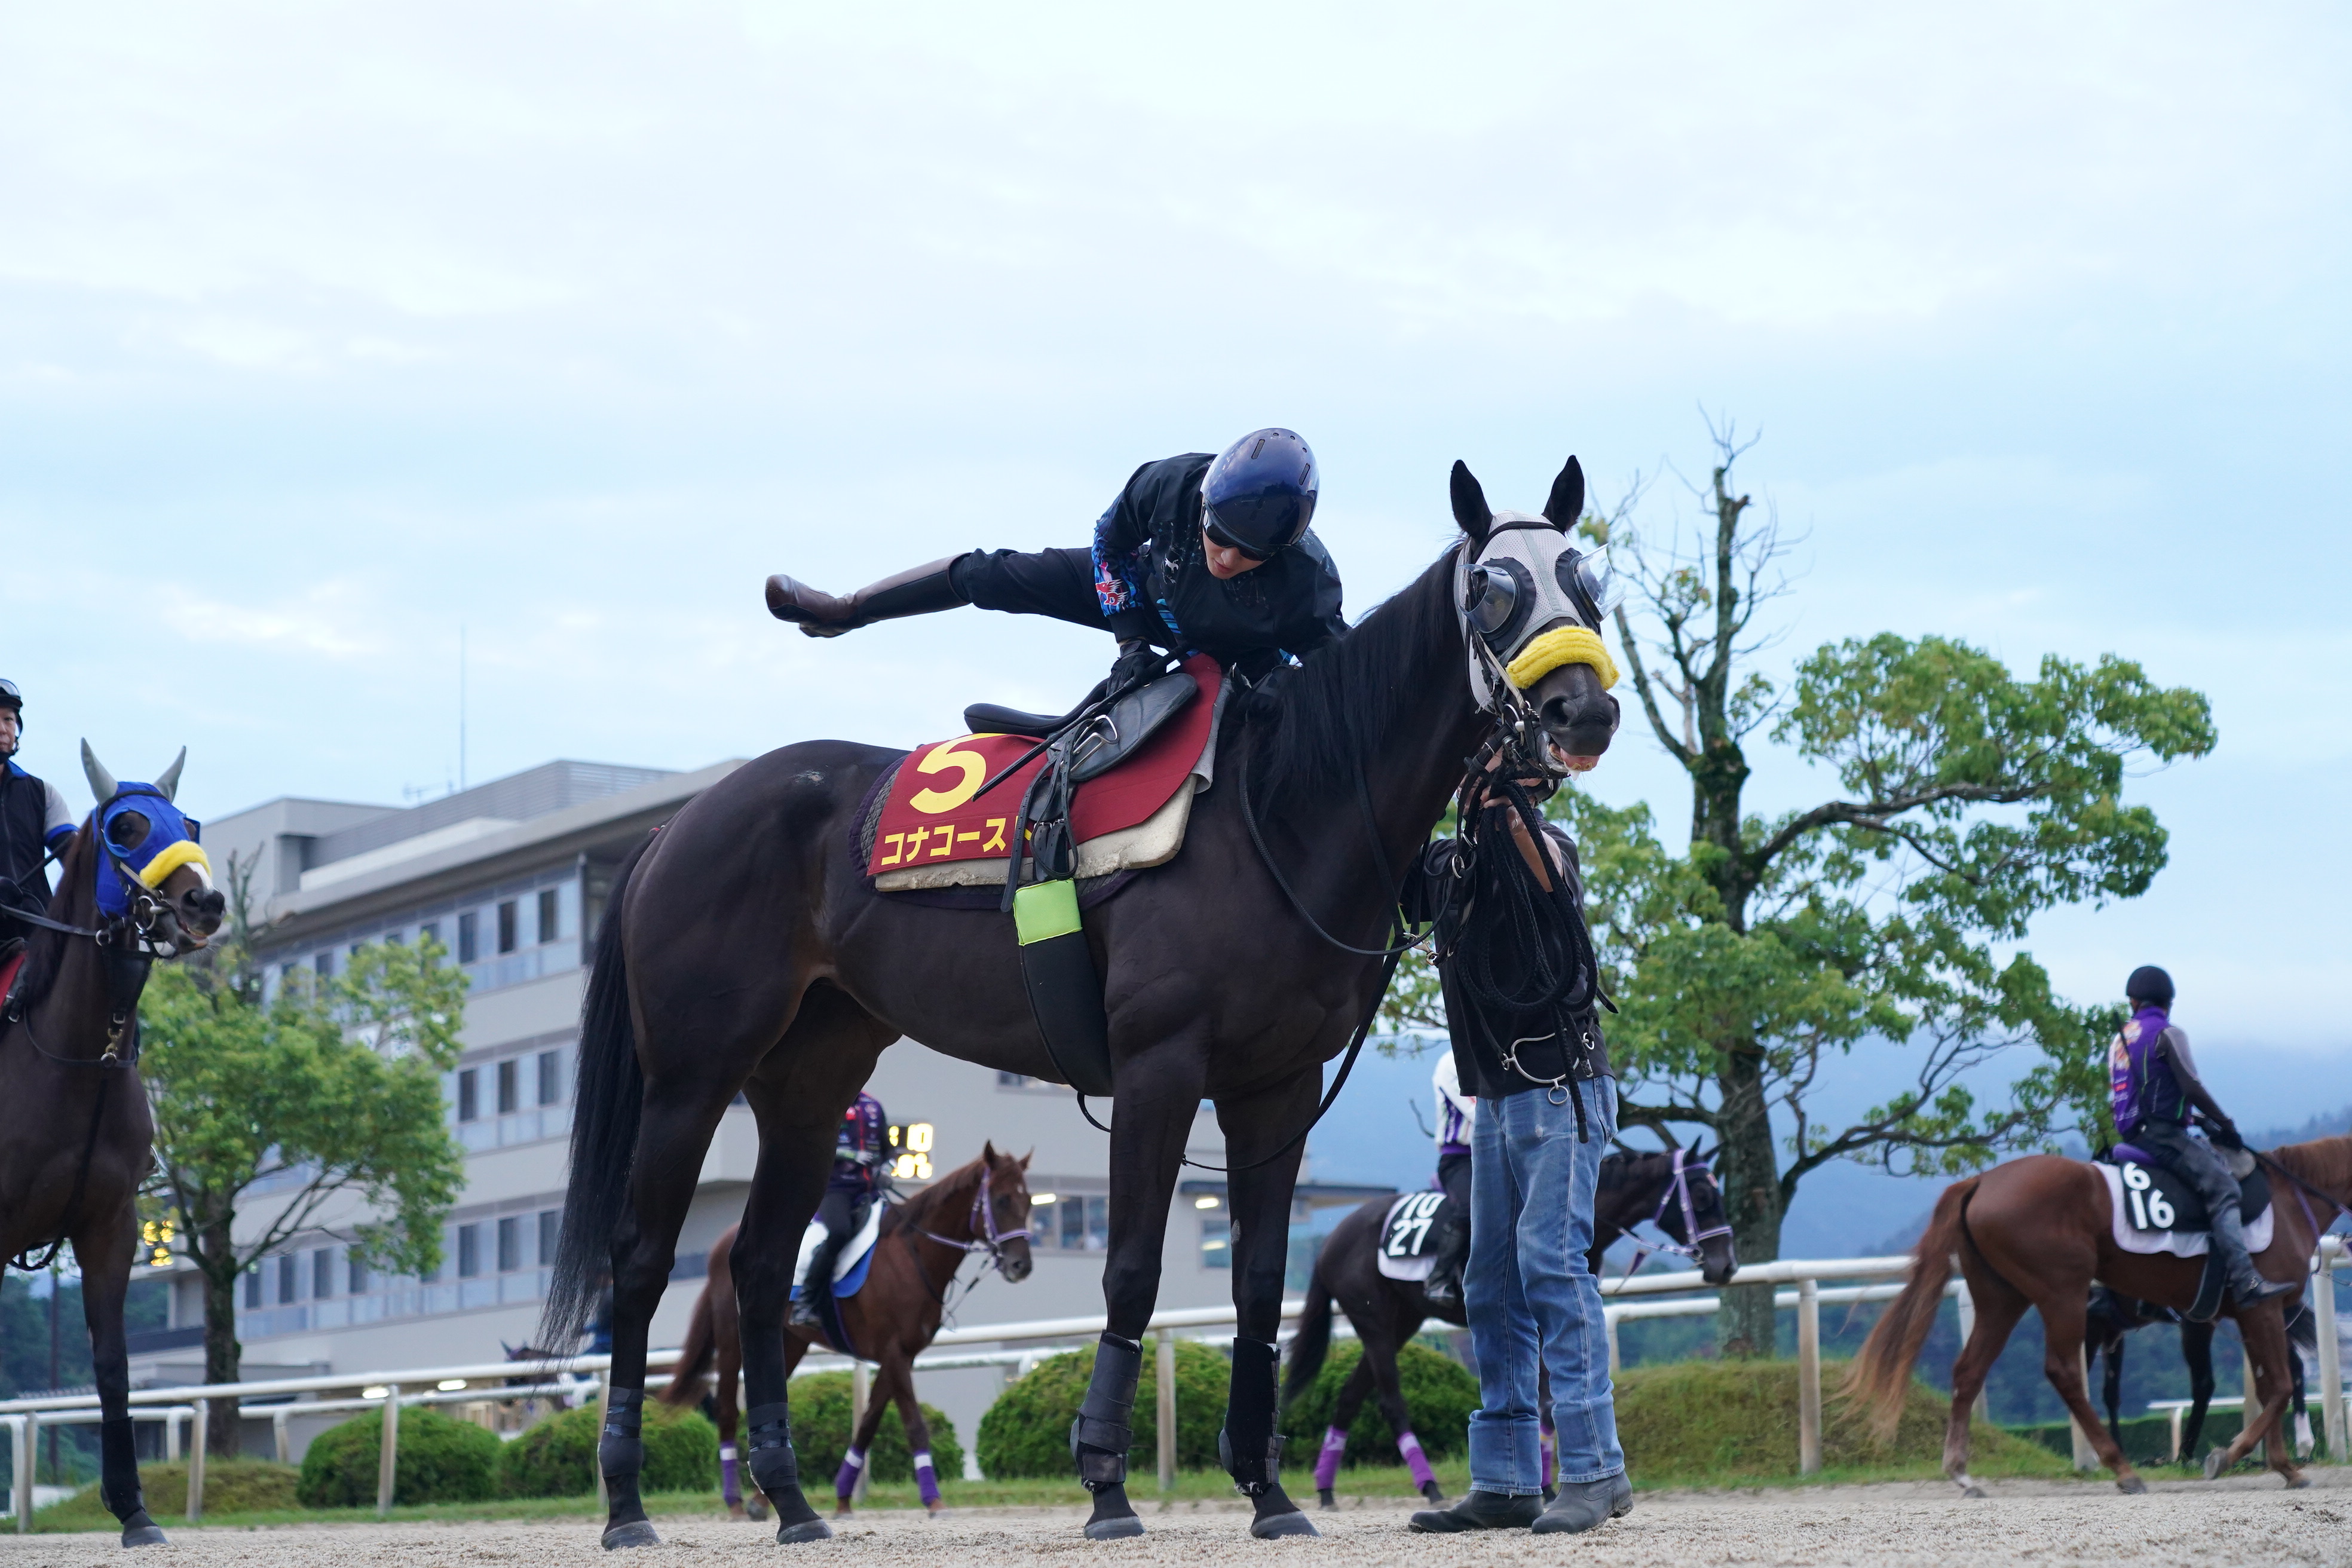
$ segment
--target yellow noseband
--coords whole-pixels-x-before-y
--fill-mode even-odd
[[[1508,664],[1506,674],[1513,687],[1524,690],[1559,667],[1578,662],[1592,667],[1605,689],[1615,686],[1620,674],[1601,637],[1594,631],[1579,626],[1559,626],[1536,637]]]

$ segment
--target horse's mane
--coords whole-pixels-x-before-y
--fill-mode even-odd
[[[88,927],[96,912],[95,880],[92,871],[93,828],[87,819],[61,858],[58,887],[44,911],[51,920]],[[66,933],[37,927],[28,938],[25,973],[18,989],[20,1012],[28,1012],[45,999],[58,979],[71,939]]]
[[[976,1192],[981,1173],[986,1163],[984,1155],[950,1171],[903,1204],[892,1205],[886,1213],[880,1234],[887,1236],[904,1226],[919,1222],[933,1225],[933,1215],[952,1196],[966,1201]]]
[[[2352,1200],[2352,1136],[2334,1136],[2287,1145],[2268,1152],[2268,1155],[2295,1177],[2336,1198],[2340,1206],[2351,1206],[2347,1200]]]
[[[1450,585],[1458,540],[1411,584],[1368,613],[1348,634],[1308,654],[1297,668],[1280,670],[1258,689],[1245,712],[1272,721],[1260,724],[1255,761],[1264,773],[1264,795],[1341,792],[1385,746],[1399,707],[1393,697],[1402,682],[1423,676],[1418,659],[1431,645],[1448,646],[1459,640]]]

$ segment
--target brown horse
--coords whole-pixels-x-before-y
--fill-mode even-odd
[[[40,918],[17,966],[0,952],[0,984],[8,991],[0,1023],[0,1256],[22,1268],[43,1267],[27,1254],[70,1240],[83,1280],[84,1308],[100,1407],[101,1498],[121,1523],[124,1546],[164,1543],[163,1533],[144,1510],[129,1410],[124,1301],[138,1240],[136,1194],[151,1166],[153,1123],[138,1068],[137,1005],[153,962],[202,948],[222,922],[225,900],[213,887],[190,828],[172,803],[184,753],[152,784],[117,784],[84,744],[85,771],[100,805],[62,853],[59,889]]]
[[[970,1252],[983,1251],[1009,1283],[1025,1279],[1033,1267],[1028,1230],[1031,1199],[1024,1180],[1029,1159],[999,1152],[990,1143],[980,1156],[886,1213],[865,1283],[855,1295],[838,1300],[840,1321],[858,1357],[877,1364],[874,1390],[836,1479],[836,1517],[848,1515],[858,1475],[887,1406],[898,1405],[925,1506],[935,1512],[942,1506],[936,1479],[929,1463],[929,1434],[915,1394],[910,1363],[936,1336],[956,1270]],[[743,1356],[731,1259],[738,1230],[732,1226],[712,1246],[708,1280],[693,1310],[684,1348],[664,1400],[677,1406],[698,1402],[715,1361],[715,1410],[721,1445],[723,1493],[730,1514],[745,1518],[735,1447],[739,1417],[737,1381]],[[821,1338],[814,1328],[786,1327],[784,1354],[787,1377]],[[765,1519],[763,1500],[755,1488],[748,1518]]]
[[[1995,1359],[2027,1307],[2039,1310],[2045,1329],[2045,1373],[2124,1492],[2147,1489],[2092,1407],[2079,1359],[2093,1281],[2147,1302],[2185,1310],[2195,1300],[2205,1259],[2126,1253],[2113,1244],[2113,1209],[2106,1182],[2090,1163],[2038,1154],[2013,1161],[1952,1185],[1939,1198],[1906,1287],[1874,1329],[1845,1379],[1845,1391],[1862,1401],[1882,1437],[1891,1436],[1906,1394],[1911,1369],[1934,1321],[1956,1251],[1975,1305],[1975,1327],[1953,1366],[1951,1409],[1944,1454],[1944,1471],[1970,1497],[1984,1495],[1967,1472],[1968,1415]],[[2318,1237],[2352,1200],[2352,1137],[2334,1137],[2283,1147],[2260,1156],[2273,1174],[2273,1239],[2253,1261],[2265,1279],[2303,1279]],[[2308,1484],[2294,1462],[2280,1420],[2292,1386],[2280,1299],[2242,1313],[2230,1305],[2256,1370],[2244,1426],[2235,1443],[2208,1458],[2209,1479],[2239,1462],[2258,1439],[2267,1439],[2266,1458],[2292,1487]]]

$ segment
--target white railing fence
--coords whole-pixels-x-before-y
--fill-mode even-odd
[[[379,1514],[392,1507],[397,1452],[396,1412],[401,1406],[553,1398],[573,1405],[591,1398],[602,1408],[608,1385],[610,1356],[583,1356],[346,1373],[136,1391],[129,1395],[134,1418],[165,1422],[168,1457],[178,1457],[182,1423],[187,1424],[188,1521],[203,1516],[206,1418],[214,1399],[247,1401],[243,1414],[271,1417],[278,1458],[291,1457],[288,1422],[296,1417],[372,1408],[384,1412],[377,1499]],[[1824,1260],[1781,1260],[1742,1267],[1735,1284],[1792,1286],[1775,1292],[1775,1304],[1797,1312],[1801,1474],[1814,1474],[1822,1465],[1821,1306],[1893,1298],[1911,1267],[1908,1256]],[[1090,1316],[972,1326],[943,1331],[914,1364],[918,1370],[1028,1365],[1061,1349],[1039,1342],[1086,1341],[1107,1330],[1103,1316]],[[1714,1313],[1720,1297],[1695,1271],[1614,1278],[1601,1283],[1612,1372],[1619,1365],[1619,1325],[1626,1320]],[[1171,1310],[1153,1315],[1149,1326],[1156,1342],[1159,1481],[1163,1491],[1175,1487],[1175,1340],[1235,1323],[1230,1306]],[[82,1425],[99,1418],[95,1394],[0,1401],[0,1418],[13,1432],[16,1498],[31,1498],[37,1429],[46,1423]],[[2315,1291],[2322,1405],[2330,1455],[2345,1453],[2346,1403],[2336,1345],[2333,1289]],[[2330,1237],[2312,1266],[2325,1281],[2348,1262],[2343,1238]],[[1973,1310],[1964,1284],[1955,1279],[1945,1293],[1958,1301],[1963,1341],[1972,1328]],[[848,1367],[846,1357],[810,1356],[803,1371]],[[677,1350],[650,1352],[649,1368],[674,1366]],[[16,1509],[18,1531],[30,1530],[31,1509]],[[1296,1320],[1303,1302],[1285,1301],[1284,1320]],[[963,1349],[1016,1343],[1032,1349]],[[1828,1280],[1882,1282],[1822,1287]],[[2078,1462],[2088,1447],[2077,1432]]]

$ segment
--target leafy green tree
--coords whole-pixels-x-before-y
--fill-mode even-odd
[[[252,951],[247,868],[231,861],[229,931],[202,963],[156,966],[142,1003],[142,1072],[153,1108],[156,1164],[146,1201],[168,1221],[205,1281],[205,1381],[236,1382],[242,1356],[235,1324],[236,1282],[247,1268],[299,1234],[328,1227],[362,1261],[393,1273],[427,1273],[439,1264],[441,1223],[463,1184],[463,1155],[444,1125],[440,1075],[457,1059],[466,981],[436,943],[367,945],[331,981],[299,971],[270,997]],[[215,1402],[208,1437],[215,1453],[235,1454],[238,1431],[235,1401]],[[242,1203],[265,1180],[271,1182],[267,1221],[237,1234]],[[367,1217],[332,1228],[324,1222],[357,1210]]]
[[[1701,1127],[1720,1141],[1726,1198],[1744,1262],[1777,1258],[1781,1218],[1804,1175],[1838,1158],[1914,1174],[1958,1173],[2098,1121],[2111,1008],[2068,1004],[2021,943],[2034,914],[2061,904],[2135,898],[2167,862],[2167,835],[2150,809],[2122,799],[2126,771],[2207,753],[2217,742],[2206,699],[2192,689],[2158,688],[2135,663],[2108,655],[2088,666],[2050,656],[2027,680],[1957,639],[1883,635],[1827,644],[1799,661],[1788,691],[1746,666],[1759,649],[1753,616],[1774,595],[1782,542],[1731,477],[1745,447],[1719,431],[1699,535],[1656,551],[1620,537],[1636,590],[1615,618],[1639,717],[1691,780],[1690,848],[1678,857],[1659,845],[1646,807],[1610,808],[1565,788],[1554,805],[1580,840],[1609,989],[1622,1010],[1608,1027],[1629,1125]],[[1760,733],[1837,779],[1838,795],[1809,808],[1767,817],[1745,808],[1750,746]],[[1881,1058],[1899,1088],[1852,1122],[1819,1120],[1809,1099],[1825,1060],[1862,1048]],[[1729,1291],[1718,1337],[1728,1353],[1770,1353],[1770,1288]],[[2027,1054],[2004,1100],[1980,1104],[1966,1080],[1973,1069],[2015,1051]],[[1792,1129],[1784,1146],[1771,1131],[1776,1108]],[[1588,518],[1586,534],[1606,541],[1608,524]]]

